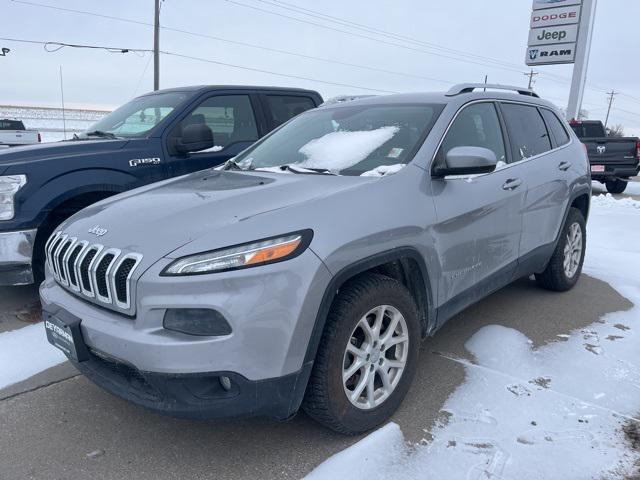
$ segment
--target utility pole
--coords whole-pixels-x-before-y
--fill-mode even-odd
[[[609,101],[607,113],[604,125],[605,129],[605,132],[607,126],[611,108],[612,108],[612,104],[614,99],[614,96],[618,94],[618,93],[613,90],[612,91],[607,93],[609,97]]]
[[[538,75],[540,73],[531,69],[529,73],[524,73],[524,75],[529,77],[528,88],[530,90],[531,90],[535,82],[533,80],[534,76]]]
[[[579,28],[580,33],[577,41],[575,60],[570,93],[567,111],[567,118],[570,120],[579,118],[580,111],[582,104],[589,60],[589,56],[591,47],[597,0],[583,0],[582,5],[581,16]]]
[[[153,51],[154,59],[154,91],[159,90],[159,41],[160,27],[159,23],[160,19],[160,0],[155,0],[154,28],[154,53]]]
[[[485,75],[484,82],[485,86],[488,82],[488,75]],[[486,92],[486,88],[484,88],[483,91]]]

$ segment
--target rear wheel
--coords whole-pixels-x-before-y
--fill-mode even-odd
[[[627,186],[628,181],[619,179],[607,181],[606,180],[605,185],[608,192],[614,194],[619,194],[624,192]]]
[[[388,419],[400,405],[409,388],[416,368],[420,339],[420,324],[416,305],[409,291],[399,281],[377,274],[368,274],[353,279],[343,286],[331,307],[303,404],[304,410],[313,418],[328,427],[341,433],[351,435],[368,431]]]
[[[580,210],[571,207],[556,248],[545,270],[536,276],[537,283],[544,288],[555,291],[565,291],[570,289],[576,284],[581,272],[584,260],[586,241],[586,227],[585,220]]]

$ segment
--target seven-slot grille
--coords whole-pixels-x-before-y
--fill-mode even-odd
[[[60,231],[53,234],[48,240],[45,248],[48,266],[57,282],[66,288],[78,294],[98,303],[128,311],[132,308],[132,293],[131,282],[132,274],[142,259],[142,255],[135,253],[123,253],[120,249],[106,247],[100,244],[91,244],[87,241],[69,236]]]

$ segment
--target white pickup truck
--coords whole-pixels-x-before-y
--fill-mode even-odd
[[[16,120],[8,120],[0,120],[0,146],[14,146],[35,144],[41,142],[41,136],[38,131],[25,129],[23,122]]]

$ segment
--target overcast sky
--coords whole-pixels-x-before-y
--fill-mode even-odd
[[[316,89],[327,98],[339,94],[445,90],[454,83],[483,81],[486,74],[491,82],[526,86],[524,59],[531,7],[531,0],[394,0],[325,0],[321,2],[303,0],[216,0],[164,0],[160,23],[165,27],[208,35],[234,41],[388,71],[382,72],[331,63],[165,30],[161,34],[161,50],[244,67],[307,78],[292,78],[166,55],[161,56],[161,88],[198,84],[243,84],[296,86]],[[65,99],[68,106],[111,108],[153,88],[153,66],[148,53],[110,53],[105,51],[66,48],[54,53],[45,52],[42,45],[22,44],[0,40],[0,47],[12,48],[10,54],[0,58],[0,104],[58,106],[60,102],[59,65],[63,66]],[[147,25],[45,8],[33,3],[118,17],[149,24],[153,22],[153,0],[30,0],[26,2],[0,0],[0,37],[145,49],[152,49],[152,28]],[[605,90],[619,90],[609,122],[623,124],[627,134],[640,135],[640,28],[640,0],[599,0],[584,106],[592,118],[605,119],[607,101]],[[544,97],[565,108],[572,66],[538,66],[535,89]],[[289,11],[281,7],[298,6],[416,40],[412,43]],[[265,12],[291,16],[328,27],[323,28]],[[345,30],[381,41],[340,32],[331,29]],[[471,53],[465,57],[442,48]],[[501,64],[490,63],[487,58],[497,59]]]

